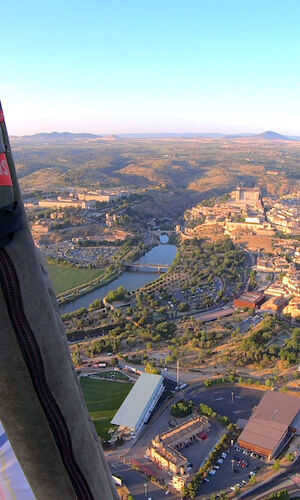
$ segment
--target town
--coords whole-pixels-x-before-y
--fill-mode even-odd
[[[159,221],[136,210],[152,193],[146,190],[111,192],[72,192],[25,200],[36,244],[46,258],[55,283],[57,271],[89,274],[70,285],[66,274],[62,284],[57,280],[57,292],[72,357],[97,430],[107,451],[107,458],[121,494],[136,493],[142,488],[150,499],[151,493],[191,498],[231,498],[242,494],[249,497],[267,481],[275,483],[279,474],[286,474],[286,485],[290,490],[298,480],[297,472],[292,480],[288,475],[298,454],[298,378],[300,323],[300,227],[299,222],[300,200],[299,195],[263,196],[259,188],[238,185],[233,192],[205,200],[185,211],[181,217]],[[114,393],[111,417],[102,417],[103,402],[98,402],[98,412],[91,400],[98,391]],[[272,435],[264,440],[259,436],[267,434],[264,428],[272,429]],[[134,283],[128,287],[126,281],[132,277]],[[282,407],[291,409],[282,416]]]

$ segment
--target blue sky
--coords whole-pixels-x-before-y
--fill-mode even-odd
[[[282,133],[300,134],[300,29],[300,0],[139,0],[43,0],[11,0],[1,7],[1,59],[0,94],[10,134],[19,134],[58,130],[81,131],[99,133],[143,132],[255,132],[272,129]]]

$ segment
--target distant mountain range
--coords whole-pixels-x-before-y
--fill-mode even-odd
[[[300,136],[285,136],[273,131],[266,131],[259,134],[246,133],[236,134],[204,133],[133,133],[113,135],[109,135],[105,134],[101,135],[86,133],[54,132],[48,133],[39,133],[31,135],[17,136],[12,136],[11,139],[16,142],[20,141],[36,143],[68,143],[86,141],[90,142],[105,141],[115,141],[125,139],[195,139],[199,138],[210,139],[234,139],[256,141],[268,140],[269,141],[300,141]]]
[[[12,140],[19,140],[31,142],[43,142],[41,143],[50,142],[69,142],[87,140],[96,140],[102,138],[102,136],[93,134],[85,133],[56,132],[52,132],[50,133],[37,133],[32,135],[16,136],[11,137]]]
[[[119,137],[126,138],[146,138],[188,138],[192,139],[201,138],[211,138],[216,139],[220,138],[225,139],[242,139],[275,140],[281,141],[286,140],[300,140],[300,136],[285,136],[280,134],[273,131],[266,131],[259,134],[248,133],[234,134],[208,133],[157,133],[149,134],[151,133],[139,134],[119,134]]]

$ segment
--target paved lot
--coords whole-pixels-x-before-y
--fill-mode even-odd
[[[256,459],[235,450],[232,446],[227,457],[222,464],[218,464],[220,468],[214,476],[209,476],[209,483],[205,483],[201,486],[201,490],[199,492],[199,499],[203,495],[214,493],[224,490],[230,490],[230,487],[235,485],[243,480],[249,482],[249,472],[258,467],[266,466],[265,462]],[[239,460],[242,459],[248,462],[248,467],[243,467],[237,464],[237,460]],[[236,459],[234,464],[232,464],[232,459]]]
[[[210,420],[211,427],[206,440],[197,441],[192,445],[188,447],[181,449],[180,453],[186,457],[193,466],[191,473],[193,474],[197,472],[200,467],[204,464],[207,458],[211,451],[218,442],[225,431],[224,427],[216,422]]]
[[[220,385],[221,386],[213,387],[204,391],[195,391],[191,388],[190,392],[184,397],[187,399],[191,398],[197,405],[204,403],[211,407],[218,413],[222,415],[227,415],[232,422],[236,422],[239,419],[248,419],[252,413],[253,407],[257,405],[264,394],[264,391],[255,389],[250,389],[236,386],[228,387]]]
[[[119,461],[110,463],[112,474],[122,477],[126,485],[129,489],[135,500],[146,500],[150,497],[154,500],[161,500],[165,499],[174,500],[178,500],[178,497],[171,493],[167,496],[165,495],[165,491],[161,489],[149,481],[147,481],[143,475],[137,471],[136,471],[125,464]]]

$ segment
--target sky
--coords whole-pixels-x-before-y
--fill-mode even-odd
[[[17,135],[56,131],[104,133],[175,132],[218,132],[225,133],[275,131],[285,134],[300,135],[300,0],[44,0],[11,0],[1,4],[1,56],[0,93],[9,133]]]

